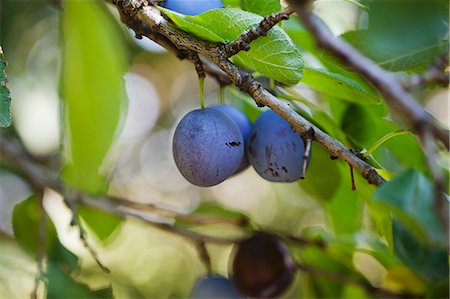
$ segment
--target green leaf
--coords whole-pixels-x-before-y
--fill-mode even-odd
[[[51,299],[53,298],[57,299],[70,297],[71,298],[88,299],[113,298],[111,289],[100,290],[95,292],[90,290],[87,286],[76,281],[57,264],[49,262],[47,266],[46,279],[47,277],[47,298]]]
[[[427,241],[431,241],[434,244],[447,244],[447,238],[438,216],[436,212],[434,187],[431,181],[419,172],[412,170],[408,170],[392,180],[384,184],[375,192],[374,197],[375,201],[388,207],[400,221],[404,224],[418,237]]]
[[[2,48],[0,46],[0,127],[7,127],[11,125],[11,110],[10,112],[11,99],[10,92],[7,86],[7,82],[8,82],[5,69],[7,65],[5,60],[3,54]]]
[[[93,231],[98,238],[102,241],[107,240],[113,233],[117,231],[123,222],[121,218],[92,207],[80,206],[79,210],[79,214],[81,217]]]
[[[289,84],[296,84],[300,79],[302,75],[303,63],[301,53],[286,33],[280,27],[276,26],[268,32],[267,36],[261,37],[250,43],[250,51],[241,51],[231,59],[238,64],[254,70],[261,74],[281,82]],[[246,30],[257,26],[263,18],[258,15],[235,8],[218,9],[210,10],[196,16],[184,16],[166,9],[162,9],[178,27],[201,38],[214,42],[226,43],[235,40]]]
[[[351,190],[351,183],[349,178],[348,180],[340,183],[331,201],[327,204],[328,214],[330,217],[334,231],[337,235],[351,233],[358,231],[361,227],[362,205],[362,201],[358,199],[357,192]],[[345,178],[348,173],[348,166],[344,165],[340,170],[341,176]],[[325,188],[329,188],[327,184]]]
[[[240,5],[240,0],[222,0],[222,4],[223,3],[225,7],[239,7]]]
[[[116,134],[120,115],[126,99],[123,77],[126,70],[127,62],[123,40],[117,23],[108,12],[103,4],[97,1],[70,1],[65,2],[63,17],[63,55],[62,90],[65,106],[65,126],[68,138],[68,148],[70,165],[67,169],[65,179],[76,188],[92,193],[100,193],[105,191],[106,183],[103,176],[100,172],[100,168]]]
[[[42,241],[40,237],[40,222],[41,217],[46,217],[45,243],[45,252],[48,253],[52,251],[56,239],[56,231],[54,226],[49,217],[48,217],[40,206],[40,200],[37,196],[33,195],[27,199],[19,203],[14,207],[12,223],[14,235],[18,243],[26,250],[30,253],[35,255],[39,252]]]
[[[391,71],[408,71],[414,68],[418,70],[423,69],[432,62],[437,55],[448,52],[448,44],[449,4],[447,0],[374,0],[369,3],[368,29],[344,34],[344,38],[361,51],[383,67]]]
[[[262,16],[267,16],[273,13],[275,13],[281,10],[280,0],[263,0],[265,1],[257,0],[240,0],[240,7],[244,10],[255,13]]]
[[[334,73],[324,69],[317,69],[305,67],[303,77],[301,81],[306,84],[324,94],[339,99],[362,104],[377,104],[381,102],[381,98],[372,90],[365,89],[355,81],[340,74]]]
[[[341,176],[336,161],[331,160],[329,155],[318,143],[312,142],[311,157],[306,174],[305,179],[298,182],[301,188],[305,190],[308,193],[323,201],[327,201],[331,200],[339,187],[341,183]],[[324,169],[326,169],[326,175],[324,175]]]
[[[341,37],[380,66],[390,71],[406,71],[417,68],[419,70],[423,69],[433,62],[434,59],[440,54],[447,51],[448,43],[447,41],[436,41],[435,43],[428,45],[424,45],[417,48],[406,48],[391,49],[395,46],[402,45],[402,43],[397,43],[394,45],[380,41],[379,37],[372,37],[372,32],[365,30],[345,32]]]
[[[399,221],[394,221],[393,224],[394,250],[401,260],[422,278],[430,283],[438,285],[448,280],[449,274],[449,268],[447,246],[446,244],[443,248],[435,248],[429,247],[418,239],[403,225]],[[444,299],[446,296],[442,296]]]
[[[305,27],[300,19],[296,16],[291,16],[289,19],[283,22],[283,28],[292,39],[296,45],[314,55],[330,72],[339,74],[356,82],[365,90],[374,95],[378,96],[377,92],[360,74],[355,72],[334,56],[329,52],[318,47],[314,37]],[[325,27],[327,25],[320,20],[323,24]]]

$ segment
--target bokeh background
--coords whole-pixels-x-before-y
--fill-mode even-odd
[[[248,215],[257,226],[275,231],[301,235],[306,230],[327,229],[334,225],[326,214],[330,206],[315,199],[302,189],[302,182],[285,184],[266,182],[251,168],[213,188],[200,188],[190,185],[176,169],[171,152],[171,139],[176,124],[185,113],[199,106],[198,80],[192,64],[181,60],[146,38],[139,40],[123,26],[117,26],[118,40],[125,48],[128,66],[123,78],[126,89],[117,137],[104,162],[104,167],[110,179],[109,193],[138,202],[151,203],[182,213],[191,211],[204,202],[215,202]],[[57,0],[0,0],[0,42],[9,65],[7,70],[12,99],[13,126],[7,134],[17,134],[31,154],[49,160],[65,156],[67,138],[63,124],[64,110],[61,94],[62,53],[61,46],[65,43],[61,30],[62,22],[61,3]],[[104,243],[90,233],[88,238],[98,252],[100,258],[113,272],[106,277],[80,242],[77,229],[70,226],[71,214],[57,193],[47,190],[44,200],[45,208],[55,224],[61,243],[81,258],[81,270],[74,276],[94,289],[101,289],[111,282],[115,298],[141,298],[185,297],[197,277],[206,271],[193,244],[180,237],[157,229],[138,221],[127,219]],[[30,195],[32,191],[22,178],[2,169],[0,176],[0,298],[27,298],[33,285],[36,268],[35,259],[20,249],[12,239],[11,219],[13,206]],[[337,35],[364,25],[365,14],[349,1],[319,0],[314,3],[315,11]],[[425,105],[443,124],[449,121],[448,90],[436,90],[421,96]],[[380,284],[387,272],[374,258],[360,252],[354,256],[354,265],[375,285]],[[214,271],[227,276],[231,246],[211,245],[207,246],[210,252]],[[222,224],[198,227],[202,232],[219,233],[223,236],[239,236],[243,232]],[[226,102],[251,107],[253,103],[231,86],[225,89]],[[206,104],[218,103],[219,86],[212,78],[205,78]],[[295,88],[303,97],[321,106],[320,97],[305,85],[299,84]],[[304,282],[299,277],[286,296],[293,294]],[[170,219],[145,213],[152,220],[171,223]],[[304,55],[309,65],[321,64],[312,56]],[[350,189],[349,178],[342,176],[340,184]],[[111,6],[108,11],[119,22],[115,8]],[[322,180],[326,186],[328,172],[324,168]],[[315,145],[313,150],[320,152],[320,148]],[[86,24],[87,28],[99,24]]]

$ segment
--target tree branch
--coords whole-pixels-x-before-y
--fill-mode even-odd
[[[282,21],[288,19],[291,14],[295,11],[289,7],[279,12],[265,17],[264,17],[258,26],[250,29],[246,31],[238,38],[234,41],[229,43],[224,46],[227,57],[230,57],[235,55],[242,50],[245,51],[251,50],[249,44],[254,40],[262,36],[266,36],[269,30],[277,24]]]
[[[158,10],[150,6],[142,6],[138,0],[113,0],[115,4],[123,16],[133,19],[135,22],[126,21],[125,24],[133,24],[137,21],[141,22],[151,31],[142,33],[152,38],[154,32],[163,36],[179,49],[189,51],[194,51],[207,59],[219,67],[227,76],[240,90],[249,94],[259,106],[268,106],[288,121],[299,134],[304,135],[309,133],[311,129],[314,130],[315,140],[319,143],[332,155],[340,158],[351,165],[356,170],[371,184],[378,185],[384,184],[384,179],[377,173],[375,169],[355,155],[341,143],[328,135],[304,119],[290,108],[287,103],[278,99],[265,89],[248,73],[240,69],[228,60],[223,45],[205,41],[188,34],[180,29],[170,26],[161,15]]]
[[[300,1],[288,0],[305,26],[309,29],[315,38],[319,47],[329,51],[339,58],[345,63],[361,74],[380,92],[391,109],[403,116],[406,121],[415,129],[419,136],[423,134],[428,130],[432,131],[434,138],[441,141],[449,150],[450,146],[449,138],[450,132],[436,124],[431,115],[427,113],[419,103],[408,93],[394,74],[384,70],[357,51],[347,43],[341,39],[336,37],[311,11],[310,0],[302,0]]]

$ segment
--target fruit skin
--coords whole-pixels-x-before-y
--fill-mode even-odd
[[[292,182],[300,179],[305,148],[303,140],[298,133],[294,131],[290,124],[271,109],[262,113],[255,122],[249,138],[247,152],[249,161],[260,176],[267,180],[274,182]]]
[[[222,1],[218,0],[166,0],[160,5],[173,11],[181,13],[185,15],[197,15],[211,9],[222,8],[224,7]]]
[[[272,298],[279,297],[291,284],[295,275],[296,268],[294,261],[287,248],[277,237],[271,234],[263,232],[257,232],[250,238],[241,242],[234,247],[234,257],[232,265],[232,272],[230,276],[241,293],[252,298]]]
[[[215,109],[208,108],[192,110],[182,118],[175,131],[173,139],[173,153],[176,165],[183,176],[190,182],[195,185],[205,187],[216,185],[222,182],[235,172],[241,162],[244,151],[243,140],[242,135],[237,125],[227,116],[222,112]]]
[[[244,151],[247,147],[248,139],[252,129],[252,125],[250,121],[245,114],[238,109],[230,105],[214,105],[209,107],[223,112],[228,116],[236,123],[240,130],[243,137],[244,143]],[[238,168],[234,174],[236,174],[247,168],[249,166],[249,162],[246,154],[244,153],[242,160]]]
[[[201,278],[197,281],[191,293],[190,298],[195,299],[200,299],[223,298],[244,298],[237,290],[234,285],[232,281],[226,278],[219,275],[212,275]]]

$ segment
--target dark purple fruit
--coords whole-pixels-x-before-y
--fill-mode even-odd
[[[274,182],[292,182],[298,180],[301,176],[304,152],[305,149],[303,140],[300,136],[291,126],[288,122],[272,110],[268,110],[260,115],[254,124],[249,138],[247,152],[249,161],[260,176],[267,180]]]
[[[234,173],[241,162],[244,152],[243,140],[242,135],[237,125],[230,118],[220,111],[209,108],[194,110],[185,115],[177,126],[173,139],[173,153],[176,165],[183,176],[190,182],[195,185],[205,187],[216,185],[222,182]]]
[[[220,8],[224,8],[222,1],[218,0],[166,0],[160,4],[162,6],[173,11],[181,13],[185,15],[197,15],[206,11],[213,9]]]
[[[283,293],[292,283],[295,273],[295,264],[286,246],[282,243],[273,235],[267,233],[259,232],[250,238],[236,245],[234,249],[234,258],[232,266],[232,278],[238,290],[244,295],[255,298],[272,298],[277,297]]]
[[[247,149],[248,138],[252,129],[252,125],[251,125],[250,121],[245,114],[238,109],[230,105],[215,105],[209,107],[223,112],[228,116],[236,123],[240,130],[243,137],[244,143],[244,149]],[[240,172],[248,167],[249,165],[248,159],[246,154],[244,154],[241,162],[238,168],[235,172],[235,174]]]
[[[244,298],[237,290],[232,281],[224,277],[217,275],[212,275],[201,278],[197,281],[191,293],[190,298],[195,299],[212,299],[221,298],[225,299],[238,298]]]

